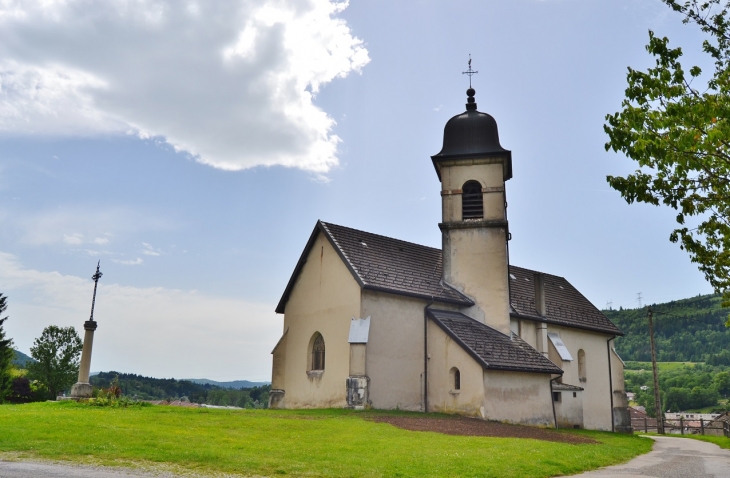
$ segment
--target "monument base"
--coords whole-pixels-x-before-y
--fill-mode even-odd
[[[91,398],[92,396],[93,387],[90,383],[86,383],[78,382],[72,386],[70,397],[73,398]]]

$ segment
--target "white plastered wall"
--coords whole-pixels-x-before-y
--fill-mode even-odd
[[[428,332],[428,341],[429,367],[428,373],[429,411],[434,412],[452,413],[471,416],[483,417],[484,386],[483,377],[483,368],[479,363],[433,321],[429,319]],[[450,372],[453,366],[460,371],[460,390],[454,390],[454,386]]]
[[[484,407],[486,419],[529,425],[548,426],[554,426],[554,420],[550,379],[550,374],[489,370],[484,370],[483,374],[484,392]]]
[[[360,287],[324,234],[320,232],[295,283],[285,307],[284,330],[288,330],[286,339],[279,345],[285,347],[285,353],[274,353],[274,360],[284,359],[283,371],[279,363],[274,363],[273,367],[279,380],[278,387],[285,392],[278,406],[284,408],[322,408],[346,406],[346,380],[349,375],[350,346],[348,339],[351,318],[359,316],[361,308]],[[311,359],[308,350],[311,339],[316,332],[322,333],[325,343],[325,371],[320,374],[308,374],[307,369]]]
[[[548,324],[548,333],[558,333],[574,360],[562,362],[550,343],[550,359],[564,370],[562,381],[567,384],[576,385],[584,388],[582,394],[584,425],[586,429],[612,431],[611,386],[609,382],[609,360],[606,343],[611,336],[604,334],[580,329],[564,327]],[[579,380],[578,361],[578,353],[580,349],[584,350],[586,357],[586,378],[584,382]]]
[[[559,428],[575,428],[576,424],[580,428],[584,428],[583,401],[583,392],[577,391],[560,391],[561,399],[559,402],[555,402],[556,416]]]
[[[367,348],[366,367],[370,382],[369,395],[372,407],[380,409],[399,409],[415,411],[423,411],[424,331],[424,308],[430,301],[368,290],[362,290],[362,317],[371,316],[371,323]],[[449,306],[437,303],[433,307],[449,308]]]

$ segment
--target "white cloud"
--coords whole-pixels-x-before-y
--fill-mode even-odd
[[[103,245],[108,243],[110,237],[122,237],[145,231],[171,230],[178,226],[168,217],[163,217],[122,207],[100,208],[85,206],[63,206],[31,213],[18,214],[15,210],[0,207],[0,226],[17,234],[17,240],[26,245],[38,246],[59,243],[65,243],[70,245],[89,244]],[[92,240],[84,238],[96,238]]]
[[[79,233],[74,233],[70,235],[63,234],[63,240],[66,244],[73,245],[78,245],[83,243],[83,235]]]
[[[273,312],[274,305],[158,287],[139,288],[110,283],[106,274],[99,283],[94,316],[100,326],[95,333],[92,370],[131,372],[160,377],[205,377],[231,380],[237,378],[270,380],[271,350],[281,334],[281,322]],[[73,326],[81,333],[83,322],[88,319],[93,285],[90,279],[29,269],[23,266],[15,256],[0,252],[0,291],[8,296],[10,320],[5,323],[6,329],[19,349],[27,353],[34,339],[47,325]]]
[[[143,259],[139,258],[135,258],[137,259],[129,260],[111,259],[112,262],[117,263],[123,265],[139,265],[143,263]]]
[[[7,134],[95,135],[113,133],[131,133],[143,137],[163,138],[177,150],[187,152],[201,162],[221,169],[236,170],[262,165],[281,165],[324,173],[339,162],[336,155],[339,139],[333,132],[334,120],[312,102],[321,85],[360,69],[369,62],[367,51],[342,19],[336,17],[348,4],[324,0],[245,0],[237,2],[179,2],[172,0],[111,0],[103,3],[86,0],[6,0],[0,3],[0,132]]]
[[[153,248],[150,244],[143,242],[144,249],[142,250],[142,254],[152,256],[160,256],[162,252],[158,249]]]

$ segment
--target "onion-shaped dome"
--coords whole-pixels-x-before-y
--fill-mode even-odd
[[[470,87],[467,91],[468,100],[465,112],[451,118],[446,124],[444,129],[443,148],[436,156],[472,155],[502,153],[507,152],[499,143],[497,123],[491,115],[477,111],[477,107],[474,97],[476,91]]]
[[[470,87],[467,91],[468,98],[465,112],[451,118],[445,125],[442,150],[431,158],[435,164],[446,159],[472,158],[480,156],[487,156],[504,155],[508,156],[508,166],[505,172],[505,179],[509,179],[511,175],[511,152],[505,149],[500,145],[497,124],[495,120],[491,115],[477,111],[477,107],[474,97],[476,91]]]

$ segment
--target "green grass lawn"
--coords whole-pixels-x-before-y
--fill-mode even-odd
[[[689,437],[695,439],[708,442],[713,443],[725,449],[730,449],[730,438],[719,436],[715,436],[689,435]]]
[[[124,466],[171,466],[197,473],[221,472],[244,475],[347,476],[439,476],[546,477],[579,472],[625,461],[650,450],[652,440],[636,436],[586,431],[562,431],[591,437],[600,443],[579,445],[526,439],[452,436],[429,432],[414,432],[367,420],[368,416],[397,412],[359,412],[347,410],[309,410],[305,411],[189,409],[163,406],[119,408],[92,407],[72,402],[0,405],[0,453],[25,459],[44,459]]]
[[[670,371],[678,369],[684,366],[692,367],[699,362],[657,362],[657,367],[659,371]],[[640,369],[634,367],[634,363],[651,374],[652,366],[651,362],[630,362],[624,372],[634,373],[639,371]]]

